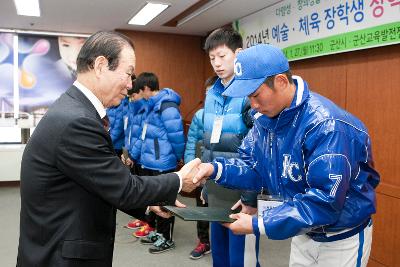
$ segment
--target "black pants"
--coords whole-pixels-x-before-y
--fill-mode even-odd
[[[210,243],[209,238],[209,222],[207,221],[197,221],[197,234],[199,239],[201,243],[205,243],[209,244]],[[208,203],[203,204],[201,199],[200,199],[202,188],[203,187],[197,187],[195,190],[196,201],[196,205],[200,207],[208,207]]]
[[[146,217],[146,221],[152,228],[156,228],[157,233],[158,233],[162,234],[165,239],[168,240],[172,240],[175,217],[173,216],[169,218],[164,218],[157,215],[153,212],[150,212]],[[135,168],[138,175],[143,176],[155,176],[160,174],[167,173],[174,171],[175,170],[166,171],[162,172],[149,169],[141,168],[140,166]]]

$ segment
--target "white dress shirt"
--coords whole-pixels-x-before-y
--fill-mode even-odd
[[[106,115],[106,111],[103,105],[99,99],[94,95],[92,91],[87,88],[79,82],[77,80],[72,84],[81,91],[89,100],[93,105],[101,118],[103,119]]]

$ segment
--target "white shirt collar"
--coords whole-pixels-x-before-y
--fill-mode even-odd
[[[221,83],[225,89],[226,89],[229,84],[230,86],[230,84],[232,81],[234,77],[233,75],[230,80],[225,83],[222,81],[222,80],[221,78]]]
[[[77,80],[72,84],[81,91],[89,100],[94,106],[100,117],[100,118],[104,118],[106,115],[106,111],[103,105],[98,98],[94,95],[92,91],[91,91],[79,82]]]

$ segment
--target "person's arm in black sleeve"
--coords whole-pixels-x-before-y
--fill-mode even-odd
[[[180,185],[180,180],[177,174],[172,173],[155,176],[139,176],[131,175],[129,170],[114,153],[107,134],[98,121],[83,117],[72,122],[66,128],[59,138],[59,143],[57,147],[56,156],[57,167],[68,177],[80,185],[89,192],[96,195],[117,208],[123,210],[128,210],[144,208],[150,205],[156,205],[161,202],[174,204]],[[79,136],[79,138],[71,138],[71,136]]]

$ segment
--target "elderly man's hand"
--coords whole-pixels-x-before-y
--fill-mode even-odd
[[[149,206],[149,210],[155,213],[159,216],[165,218],[169,218],[173,215],[168,211],[167,211],[160,206]],[[185,208],[186,206],[186,205],[182,203],[178,200],[176,198],[175,205],[175,206],[181,208]]]
[[[182,203],[177,199],[176,198],[175,205],[175,206],[180,208],[184,208],[187,206],[183,203]]]
[[[251,234],[253,233],[252,220],[253,216],[243,213],[238,213],[236,214],[232,214],[231,213],[230,218],[235,219],[237,220],[232,223],[224,223],[223,225],[231,230],[235,234]]]
[[[182,179],[182,191],[186,192],[190,192],[194,190],[199,184],[197,184],[193,183],[193,179],[195,175],[198,171],[198,167],[201,163],[200,159],[197,158],[193,160],[184,165],[177,173]]]
[[[149,210],[153,212],[159,216],[165,218],[169,218],[173,215],[170,212],[166,211],[159,206],[149,206]]]
[[[204,184],[208,178],[209,177],[213,174],[214,170],[214,165],[210,163],[201,163],[198,167],[198,171],[194,177],[193,179],[193,183],[200,185],[200,184]]]
[[[123,163],[124,164],[130,167],[132,167],[134,163],[133,162],[128,156],[128,158],[124,158],[126,157],[122,154],[121,156],[121,160]]]

